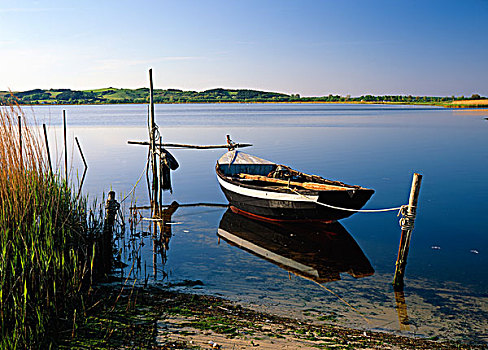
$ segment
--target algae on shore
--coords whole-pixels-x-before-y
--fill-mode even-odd
[[[89,317],[86,325],[80,328],[74,338],[66,337],[61,344],[61,348],[119,348],[132,347],[150,349],[208,349],[212,348],[231,349],[247,349],[255,347],[262,349],[288,348],[293,349],[326,349],[330,348],[343,349],[484,349],[484,345],[464,344],[440,340],[437,336],[430,339],[401,336],[389,333],[358,330],[326,323],[322,321],[310,322],[255,311],[217,297],[181,293],[159,288],[145,288],[126,289],[121,293],[118,287],[100,287],[93,294],[104,300]]]

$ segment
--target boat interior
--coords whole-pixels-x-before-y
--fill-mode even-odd
[[[339,191],[356,190],[361,186],[351,186],[338,181],[328,180],[319,176],[306,174],[295,170],[285,165],[269,164],[221,164],[216,167],[223,175],[247,184],[262,187],[291,187],[317,191]]]

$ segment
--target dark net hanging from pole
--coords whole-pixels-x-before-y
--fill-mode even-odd
[[[163,148],[160,148],[160,154],[162,162],[161,163],[161,170],[160,168],[162,179],[162,190],[169,190],[172,194],[171,175],[171,171],[178,169],[179,165],[176,159],[170,152]]]

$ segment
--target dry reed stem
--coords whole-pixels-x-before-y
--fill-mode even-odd
[[[451,104],[454,105],[464,105],[483,106],[488,106],[488,99],[480,99],[478,100],[460,100],[452,101]]]
[[[75,200],[70,189],[63,180],[50,173],[45,144],[39,127],[29,124],[19,106],[0,107],[0,322],[0,348],[31,347],[42,343],[47,325],[56,322],[56,317],[72,317],[72,312],[81,301],[79,293],[88,268],[89,253],[92,249],[86,222],[86,199]],[[21,119],[22,131],[18,126],[18,115]]]

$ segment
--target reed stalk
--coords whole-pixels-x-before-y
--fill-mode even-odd
[[[83,298],[88,290],[93,269],[93,254],[99,226],[94,218],[87,219],[87,205],[85,197],[76,198],[76,193],[63,179],[51,173],[47,159],[47,151],[38,126],[29,125],[19,106],[9,106],[0,108],[0,349],[21,348],[39,348],[56,344],[51,335],[66,323],[74,329],[73,322],[78,322],[83,312]],[[18,126],[18,115],[22,121],[22,130]]]

